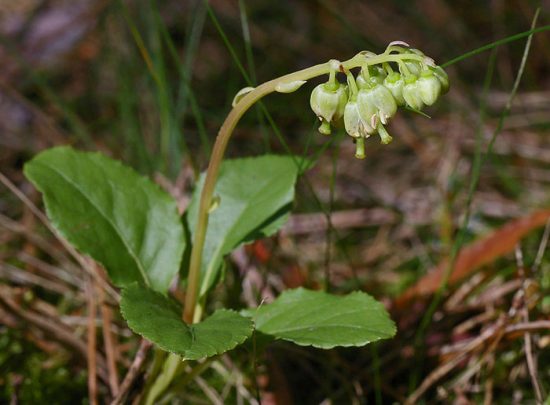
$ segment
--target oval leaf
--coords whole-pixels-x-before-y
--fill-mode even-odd
[[[25,175],[43,194],[48,217],[59,232],[71,243],[80,250],[104,265],[113,283],[122,287],[138,280],[160,292],[166,292],[171,281],[178,271],[184,247],[183,229],[174,200],[154,183],[119,162],[98,153],[79,152],[67,147],[57,147],[41,153],[25,165]]]
[[[195,360],[223,353],[242,343],[252,334],[253,324],[250,319],[244,317],[233,311],[223,309],[217,311],[211,316],[200,323],[189,325],[183,322],[181,318],[182,309],[178,304],[166,297],[145,287],[135,284],[124,289],[122,293],[121,306],[121,312],[131,329],[165,350],[179,355],[189,360]]]
[[[362,346],[375,341],[392,337],[396,332],[396,328],[383,305],[367,294],[357,291],[345,296],[332,295],[319,291],[313,291],[300,288],[292,290],[286,290],[272,303],[260,307],[246,312],[253,317],[257,329],[261,332],[279,339],[287,340],[303,346],[310,345],[319,348],[327,349],[339,346]]]
[[[229,253],[240,244],[258,237],[265,237],[277,231],[285,223],[294,195],[294,187],[299,170],[292,157],[267,155],[262,157],[228,160],[222,164],[214,193],[219,199],[219,206],[210,214],[202,261],[200,295],[204,295],[215,283],[218,278],[223,256]],[[204,173],[193,195],[188,211],[188,219],[191,232],[194,233],[199,202],[204,182]]]

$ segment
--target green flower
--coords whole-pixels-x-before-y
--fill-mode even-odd
[[[321,84],[315,87],[310,98],[310,105],[312,109],[321,121],[320,132],[327,135],[331,133],[330,123],[340,120],[343,116],[345,107],[348,99],[347,86],[339,83],[335,81],[334,83],[329,82]]]
[[[403,97],[403,93],[404,81],[401,75],[397,72],[391,72],[384,80],[384,85],[392,94],[396,102],[397,106],[401,106],[405,105],[405,101]]]
[[[344,116],[344,124],[346,132],[351,136],[355,138],[368,138],[371,134],[375,132],[374,128],[370,124],[370,119],[366,119],[361,113],[357,101],[348,101],[345,107]]]
[[[441,83],[431,70],[424,70],[419,78],[416,83],[417,83],[419,95],[423,103],[429,106],[433,105],[437,100],[441,92]]]
[[[359,91],[357,98],[359,109],[364,119],[373,120],[373,115],[378,120],[384,124],[397,112],[397,104],[390,90],[388,90],[384,85],[377,84],[376,86],[370,89],[363,89]]]
[[[421,111],[426,105],[431,106],[449,89],[449,79],[446,72],[429,57],[422,52],[401,41],[391,42],[384,53],[378,55],[367,51],[360,52],[352,59],[353,63],[341,62],[334,60],[329,61],[329,82],[317,86],[312,92],[310,101],[311,107],[321,121],[320,132],[324,134],[330,134],[332,124],[342,120],[346,131],[356,142],[356,157],[365,158],[365,140],[374,134],[379,134],[382,144],[388,144],[393,140],[386,128],[390,118],[394,116],[399,106],[405,106],[416,111]],[[280,91],[292,91],[302,85],[301,80],[283,85]],[[335,77],[340,73],[347,75],[347,86],[338,82]],[[362,68],[355,78],[352,72],[358,65]]]
[[[422,98],[420,97],[420,93],[417,76],[413,75],[405,76],[405,84],[403,88],[403,97],[407,105],[413,109],[418,111],[422,109],[424,105]]]

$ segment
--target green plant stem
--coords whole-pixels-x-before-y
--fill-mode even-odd
[[[315,77],[328,74],[335,68],[332,62],[327,62],[292,73],[283,76],[260,85],[241,99],[230,112],[221,127],[215,142],[207,171],[206,177],[200,200],[199,209],[192,251],[191,255],[187,290],[183,314],[183,320],[189,324],[197,321],[194,315],[197,302],[200,278],[200,272],[202,257],[208,222],[208,212],[211,206],[216,181],[224,154],[232,134],[238,122],[247,110],[263,97],[276,91],[279,85],[302,80],[306,81]],[[358,67],[374,65],[386,62],[399,62],[405,59],[422,61],[423,57],[412,54],[385,54],[369,57],[360,53],[352,58],[339,64],[338,69],[343,72]]]
[[[170,385],[178,371],[183,365],[184,360],[176,354],[170,353],[163,364],[162,369],[147,392],[144,404],[147,405],[151,405],[155,404],[157,399],[166,389]]]

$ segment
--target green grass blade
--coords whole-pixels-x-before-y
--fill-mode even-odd
[[[444,68],[450,66],[468,58],[497,47],[523,38],[531,36],[537,33],[546,31],[550,30],[550,25],[545,25],[545,26],[533,29],[504,38],[478,48],[456,57],[440,65]]]

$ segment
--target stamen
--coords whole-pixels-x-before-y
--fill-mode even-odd
[[[378,116],[375,114],[373,114],[371,118],[371,127],[374,129],[376,129],[378,124]]]

